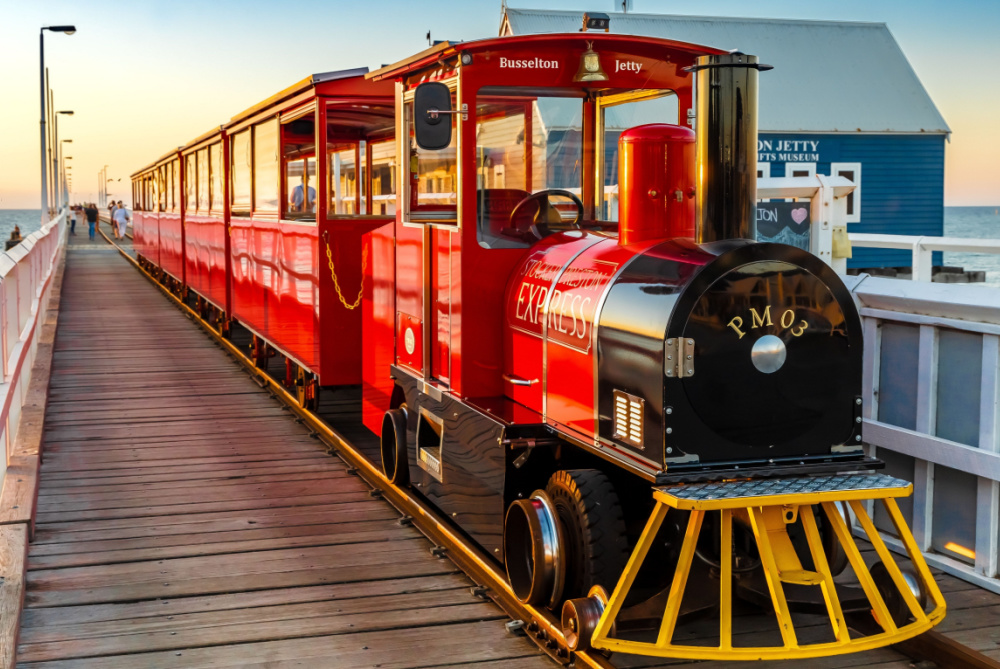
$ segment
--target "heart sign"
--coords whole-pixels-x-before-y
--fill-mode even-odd
[[[807,218],[809,213],[807,209],[803,207],[798,208],[794,209],[790,212],[792,218],[796,224],[802,224]]]

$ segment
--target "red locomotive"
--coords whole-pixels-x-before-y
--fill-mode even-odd
[[[927,629],[944,615],[944,603],[918,551],[911,550],[912,578],[880,549],[881,567],[868,571],[850,535],[845,509],[883,550],[862,500],[880,499],[904,542],[910,534],[893,500],[911,490],[906,482],[868,473],[879,464],[864,457],[861,440],[861,325],[851,294],[830,267],[798,248],[755,241],[757,64],[754,56],[661,39],[583,32],[441,44],[377,72],[352,71],[314,76],[278,94],[135,175],[135,244],[142,262],[163,275],[234,338],[245,337],[259,367],[278,354],[303,406],[324,413],[324,396],[354,407],[374,436],[386,478],[423,496],[507,569],[511,588],[523,602],[561,611],[573,646],[682,657],[796,657],[843,652],[890,643]],[[732,648],[732,596],[775,608],[781,642],[774,647]],[[689,646],[671,641],[677,621],[707,610],[720,612],[718,645]],[[795,636],[789,612],[798,609],[829,614],[831,638],[805,646]],[[879,625],[869,636],[851,639],[844,618],[874,611]],[[849,565],[860,588],[832,581]],[[330,419],[354,428],[357,414],[341,410]]]

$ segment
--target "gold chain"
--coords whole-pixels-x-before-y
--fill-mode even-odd
[[[342,293],[336,273],[331,250],[329,243],[325,241],[326,247],[326,253],[331,274],[338,297],[343,305],[348,309],[352,310],[358,307],[362,300],[364,288],[364,282],[367,263],[368,247],[364,248],[362,256],[361,284],[357,298],[353,303],[348,303]]]

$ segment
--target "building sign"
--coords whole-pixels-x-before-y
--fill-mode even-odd
[[[813,163],[820,162],[820,148],[821,140],[785,139],[758,139],[758,162],[778,163],[798,162]]]
[[[786,244],[810,251],[810,211],[808,202],[758,202],[756,211],[757,229],[757,240],[761,242],[770,242]]]

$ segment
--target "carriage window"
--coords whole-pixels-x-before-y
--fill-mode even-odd
[[[194,213],[197,205],[197,170],[196,155],[192,153],[186,156],[185,173],[184,179],[186,188],[184,207],[185,211],[189,214]]]
[[[159,211],[158,206],[158,196],[156,172],[155,171],[150,174],[150,210],[154,212]]]
[[[209,194],[209,180],[208,149],[202,149],[197,152],[198,180],[198,191],[197,206],[199,213],[205,214],[208,212]]]
[[[250,130],[248,129],[237,134],[232,137],[230,160],[231,164],[231,197],[232,213],[249,214],[251,206],[251,153]]]
[[[284,218],[294,220],[315,220],[316,192],[315,141],[315,124],[311,116],[294,120],[281,126],[284,191]]]
[[[275,213],[279,211],[279,158],[278,135],[278,119],[274,118],[254,126],[254,169],[253,173],[254,195],[254,210],[255,214],[259,212]]]
[[[335,215],[356,215],[358,211],[358,185],[357,156],[358,148],[356,144],[338,144],[328,151],[329,199],[329,213]]]
[[[619,167],[618,140],[624,130],[637,126],[656,123],[678,124],[679,105],[677,98],[672,91],[641,91],[602,97],[599,103],[599,131],[603,150],[599,157],[600,170],[598,183],[597,218],[609,221],[618,221],[618,177]]]
[[[457,115],[451,115],[452,131],[451,143],[444,149],[436,151],[428,151],[420,148],[416,145],[412,120],[413,107],[412,102],[405,105],[409,130],[408,134],[410,162],[409,168],[410,188],[410,218],[415,221],[450,223],[457,223],[457,193],[458,189],[457,172]]]
[[[371,144],[371,170],[370,187],[372,195],[372,215],[394,215],[396,211],[396,145],[394,141],[385,141]]]
[[[162,164],[156,171],[156,177],[158,182],[159,204],[159,211],[163,212],[167,211],[166,204],[166,197],[167,193],[166,182],[166,166]]]
[[[173,160],[170,164],[171,186],[171,211],[175,212],[179,212],[180,208],[179,191],[181,185],[180,183],[179,166],[180,164],[178,160]]]
[[[223,211],[223,184],[222,147],[221,143],[216,143],[209,146],[210,178],[210,208],[213,212],[220,213]]]
[[[511,88],[497,89],[484,88],[477,99],[476,114],[477,203],[478,241],[488,248],[515,248],[527,246],[549,233],[573,227],[582,215],[582,206],[573,199],[581,196],[582,170],[582,125],[583,103],[577,92],[567,92],[567,97],[556,97],[561,91],[545,91]]]

